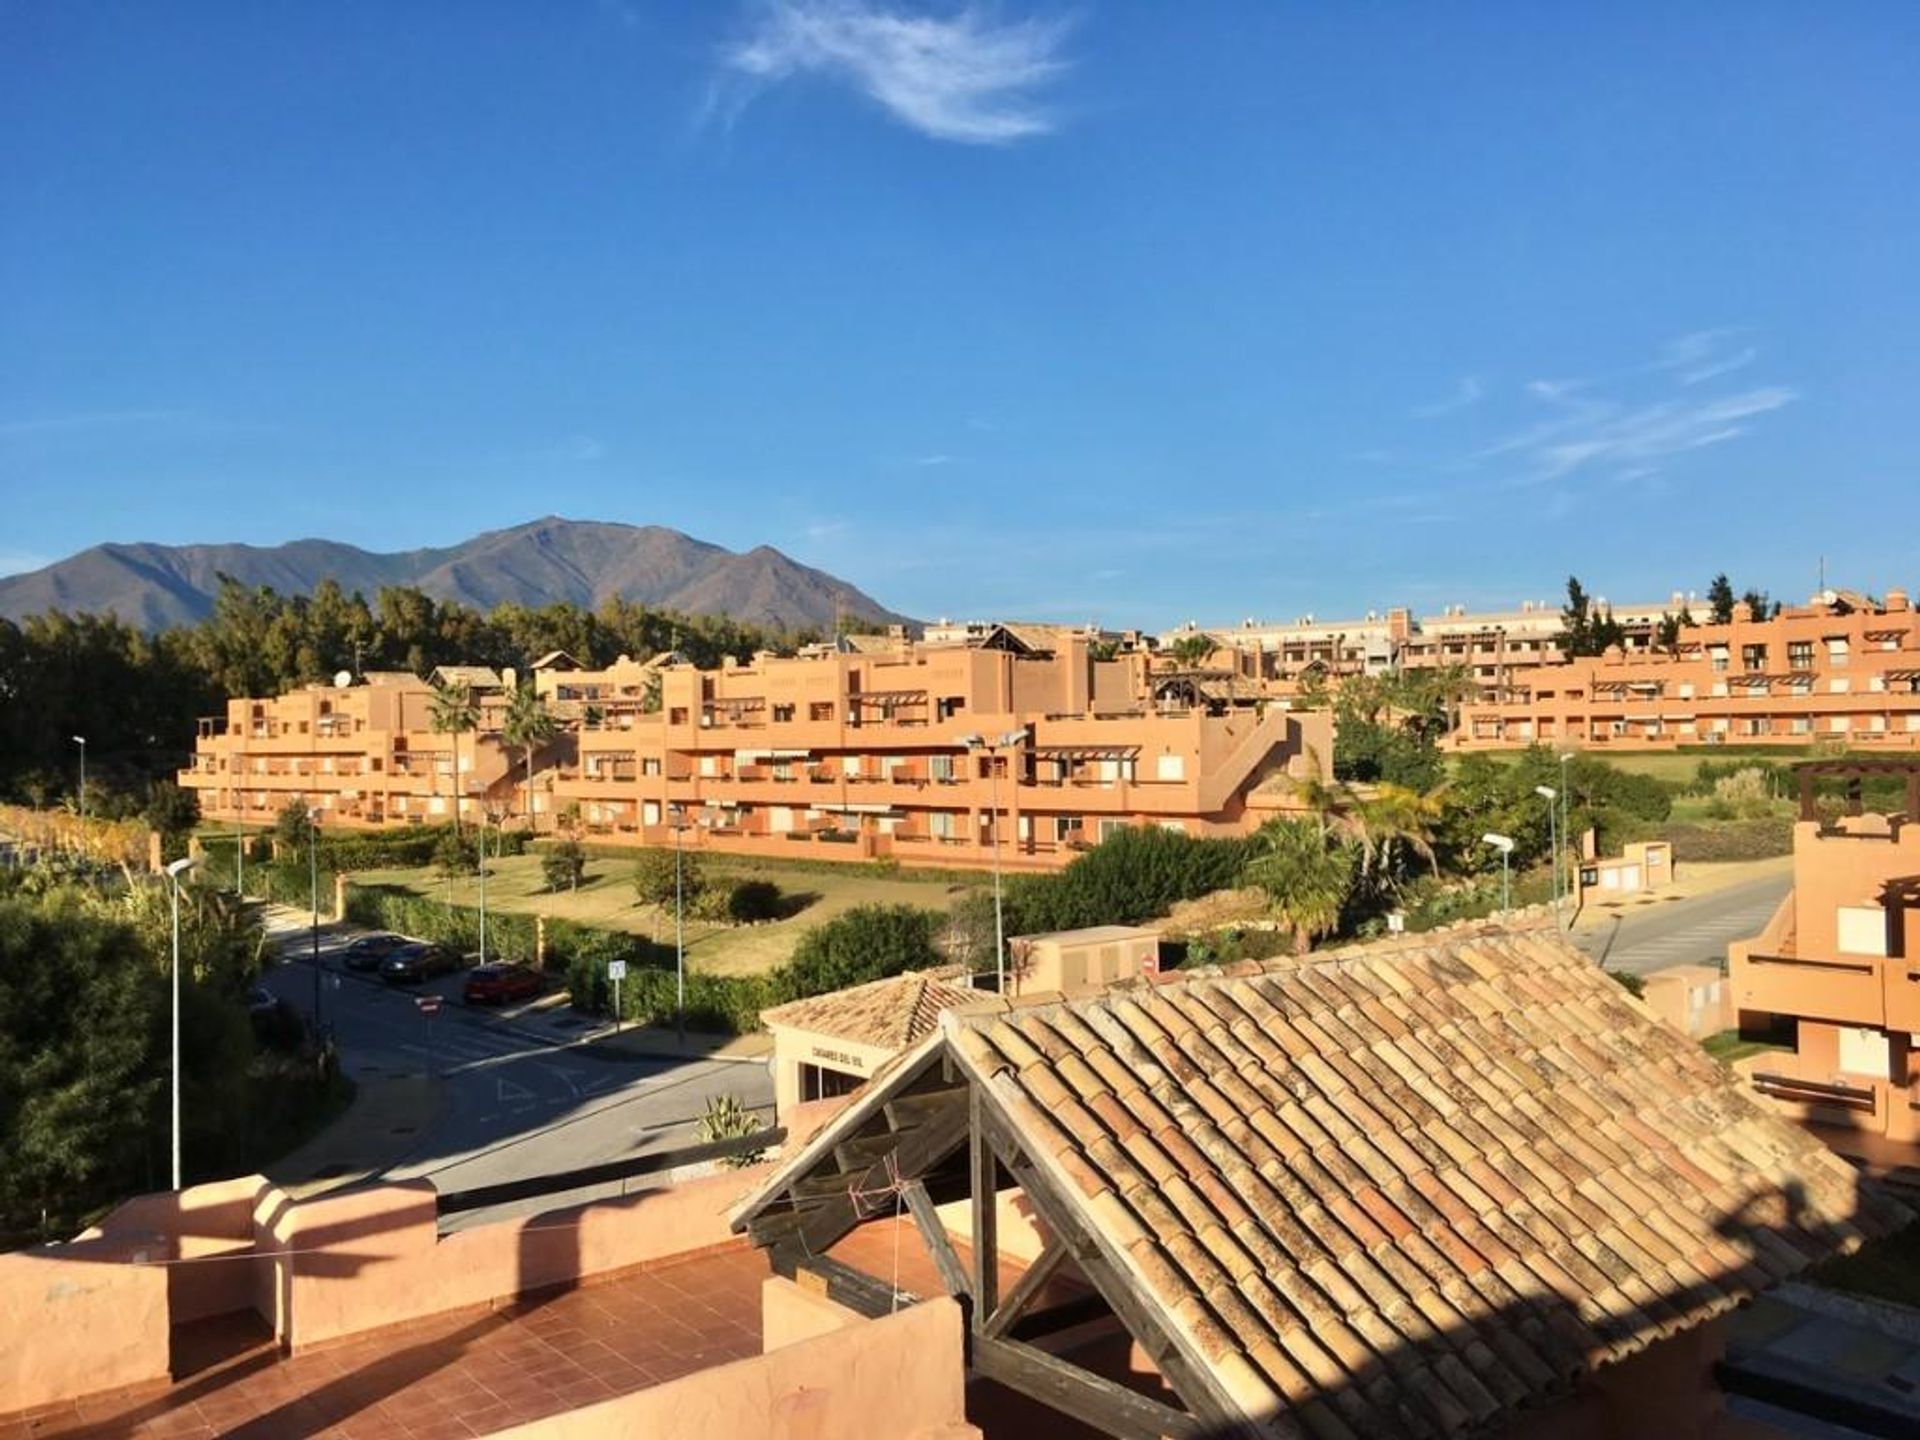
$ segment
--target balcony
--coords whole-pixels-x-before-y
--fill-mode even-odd
[[[1793,1016],[1845,1024],[1879,1027],[1885,1023],[1885,998],[1880,961],[1870,957],[1845,960],[1758,954],[1734,955],[1730,972],[1736,1009]]]

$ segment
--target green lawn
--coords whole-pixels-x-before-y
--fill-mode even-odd
[[[1702,760],[1723,762],[1747,759],[1783,763],[1816,758],[1807,746],[1692,746],[1671,749],[1637,751],[1606,748],[1580,751],[1584,756],[1604,762],[1625,773],[1642,774],[1677,784],[1685,784],[1693,779]],[[1487,752],[1494,759],[1512,761],[1522,752],[1516,751]],[[1823,749],[1818,758],[1832,758]]]
[[[800,869],[746,857],[701,857],[700,866],[710,879],[769,879],[799,903],[796,913],[783,920],[746,926],[723,926],[689,920],[686,928],[688,961],[698,968],[720,974],[758,973],[785,963],[803,932],[861,904],[904,904],[945,911],[971,887],[944,878],[918,878],[907,872],[889,876],[851,865],[844,874],[821,868]],[[590,858],[579,891],[547,894],[538,856],[530,855],[491,860],[487,885],[488,908],[505,912],[534,913],[647,936],[670,945],[674,932],[673,908],[637,904],[630,881],[632,858]],[[478,879],[465,878],[452,884],[429,868],[368,870],[353,877],[366,883],[397,886],[420,894],[468,905],[478,904]]]
[[[1726,1064],[1758,1053],[1786,1048],[1762,1042],[1743,1039],[1738,1030],[1726,1030],[1706,1038],[1702,1043],[1703,1047],[1710,1056]]]

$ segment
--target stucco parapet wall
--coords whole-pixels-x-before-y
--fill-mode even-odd
[[[516,1440],[598,1440],[607,1436],[647,1437],[651,1440],[761,1440],[837,1440],[841,1437],[956,1437],[979,1434],[965,1422],[964,1325],[959,1305],[944,1296],[913,1305],[892,1316],[832,1330],[755,1357],[708,1369],[666,1384],[495,1433]]]

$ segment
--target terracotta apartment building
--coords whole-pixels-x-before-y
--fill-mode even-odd
[[[1750,1066],[1753,1084],[1849,1148],[1852,1136],[1883,1137],[1898,1147],[1877,1156],[1913,1169],[1920,1162],[1920,1030],[1920,759],[1889,758],[1818,762],[1799,767],[1803,805],[1795,831],[1793,888],[1760,936],[1731,945],[1729,980],[1744,1029],[1753,1030],[1771,1017],[1791,1018],[1794,1050],[1757,1056]],[[1845,787],[1844,813],[1821,815],[1813,788],[1821,780]],[[1899,792],[1891,808],[1875,813],[1862,800],[1868,783]]]
[[[991,862],[997,826],[1003,863],[1036,868],[1059,865],[1119,828],[1153,823],[1197,834],[1241,833],[1292,802],[1283,778],[1332,764],[1331,719],[1252,703],[1229,705],[1199,695],[1157,697],[1143,652],[1104,657],[1083,634],[1058,635],[1047,649],[998,627],[954,644],[915,644],[900,636],[859,637],[787,658],[768,655],[706,671],[669,658],[582,671],[564,657],[542,657],[532,679],[564,721],[561,735],[534,757],[531,809],[544,829],[574,807],[589,836],[645,844],[681,843],[723,851],[968,866]],[[180,774],[210,820],[270,821],[291,796],[306,796],[343,824],[421,824],[451,816],[456,783],[468,806],[509,818],[527,812],[523,759],[498,734],[512,677],[482,676],[482,730],[460,740],[431,730],[429,685],[410,676],[369,676],[367,683],[230,702],[228,715],[203,721],[193,766]]]
[[[1225,652],[1247,658],[1246,671],[1279,682],[1296,681],[1315,671],[1333,679],[1398,670],[1462,666],[1472,674],[1484,697],[1496,698],[1536,668],[1563,662],[1557,639],[1564,625],[1557,605],[1544,601],[1529,601],[1506,611],[1470,611],[1464,606],[1449,606],[1435,615],[1417,616],[1405,606],[1370,612],[1359,618],[1324,621],[1306,615],[1288,624],[1247,620],[1239,626],[1203,630],[1191,625],[1176,633],[1205,633]],[[1660,619],[1699,601],[1677,592],[1667,602],[1609,607],[1625,633],[1625,649],[1635,653],[1651,648]]]
[[[1732,622],[1683,628],[1675,651],[1612,649],[1602,656],[1540,666],[1515,679],[1501,698],[1484,698],[1464,706],[1452,743],[1462,749],[1501,749],[1538,743],[1640,750],[1688,745],[1832,743],[1843,746],[1912,747],[1920,743],[1920,620],[1904,591],[1893,590],[1878,604],[1857,595],[1830,591],[1766,620],[1755,619],[1745,604],[1736,605]]]

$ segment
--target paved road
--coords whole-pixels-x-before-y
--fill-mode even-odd
[[[1577,934],[1575,942],[1609,968],[1644,974],[1676,965],[1692,963],[1713,964],[1724,960],[1728,942],[1759,934],[1791,886],[1791,875],[1785,871],[1685,900],[1655,902],[1623,911],[1617,923],[1605,923]]]
[[[444,1192],[541,1175],[696,1142],[695,1123],[712,1095],[732,1095],[771,1114],[772,1083],[765,1065],[724,1061],[630,1058],[520,1032],[494,1014],[465,1007],[458,998],[463,976],[444,977],[417,988],[394,987],[339,967],[338,952],[348,933],[322,930],[322,1018],[333,1028],[346,1072],[358,1082],[425,1073],[430,1062],[444,1092],[439,1114],[404,1160],[383,1172],[390,1178],[428,1177]],[[312,1007],[313,987],[306,932],[278,935],[284,960],[262,981],[305,1015]],[[422,1016],[414,999],[429,992],[444,997],[438,1016]],[[462,1224],[493,1217],[497,1212],[477,1211],[458,1217]],[[533,1209],[560,1203],[549,1197]]]

